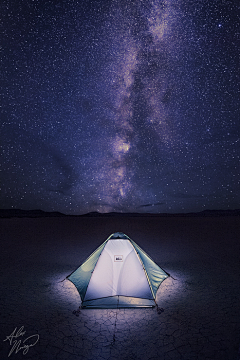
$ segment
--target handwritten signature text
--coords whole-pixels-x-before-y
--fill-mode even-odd
[[[24,341],[22,337],[25,335],[26,331],[24,331],[24,326],[21,326],[17,331],[17,326],[10,335],[5,337],[7,338],[2,341],[9,341],[9,343],[11,347],[8,357],[10,357],[13,353],[17,354],[19,351],[23,351],[23,355],[27,354],[29,350],[29,348],[34,346],[39,340],[39,336],[38,334],[32,335],[24,339]]]

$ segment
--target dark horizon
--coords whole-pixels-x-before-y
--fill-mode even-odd
[[[240,209],[226,210],[223,209],[219,210],[208,209],[198,212],[173,213],[151,213],[135,212],[131,213],[121,212],[110,212],[106,213],[96,212],[92,212],[80,214],[67,214],[60,212],[48,212],[38,209],[29,209],[31,210],[23,209],[0,209],[0,218],[17,217],[62,217],[60,216],[67,217],[119,217],[179,217],[195,217],[202,216],[206,217],[223,216],[240,216]]]

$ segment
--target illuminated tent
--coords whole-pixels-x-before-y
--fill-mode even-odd
[[[79,268],[67,277],[76,287],[81,296],[82,304],[82,308],[111,308],[134,307],[150,307],[155,306],[155,299],[157,291],[162,281],[168,277],[168,274],[161,269],[138,245],[127,236],[120,232],[113,234],[99,247],[95,251]]]

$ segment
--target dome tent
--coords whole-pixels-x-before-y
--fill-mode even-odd
[[[168,274],[159,267],[136,243],[123,233],[118,232],[109,236],[107,240],[94,251],[82,265],[67,277],[76,287],[81,297],[82,303],[82,308],[116,308],[139,307],[151,307],[155,306],[155,299],[157,291],[162,281],[168,277]]]

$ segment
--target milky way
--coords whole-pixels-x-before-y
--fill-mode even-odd
[[[239,209],[239,148],[239,6],[229,1],[196,2],[188,1],[69,1],[49,2],[28,0],[23,2],[1,1],[2,80],[1,95],[1,134],[2,172],[1,207],[6,208],[38,209],[74,214],[82,214],[90,211],[151,212],[177,212],[200,211],[207,209]]]

